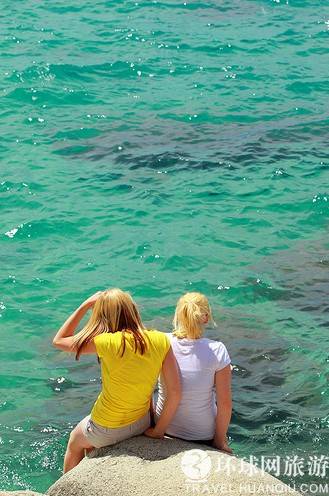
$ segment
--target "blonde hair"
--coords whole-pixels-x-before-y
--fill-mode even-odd
[[[82,350],[83,346],[92,341],[98,335],[105,333],[109,333],[122,332],[122,344],[121,342],[122,351],[121,356],[123,356],[126,346],[126,340],[125,333],[133,334],[135,351],[139,351],[142,355],[146,351],[147,345],[143,332],[145,328],[143,324],[136,304],[128,292],[125,292],[117,288],[113,288],[102,291],[95,303],[89,320],[85,326],[74,338],[73,346],[76,351],[76,359],[78,360]]]
[[[200,338],[203,332],[203,318],[207,316],[212,319],[211,309],[208,300],[203,294],[196,292],[189,292],[182,296],[178,301],[173,322],[174,328],[173,334],[179,338],[197,339]]]

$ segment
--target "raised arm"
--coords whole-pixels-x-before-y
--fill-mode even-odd
[[[88,310],[93,307],[101,292],[97,292],[82,303],[68,318],[64,323],[57,333],[53,339],[53,345],[57,348],[63,351],[70,352],[75,352],[73,342],[73,337],[74,333],[80,322]],[[96,353],[95,343],[91,342],[83,347],[82,353]]]
[[[181,385],[178,365],[171,347],[170,348],[162,365],[162,375],[166,392],[166,398],[162,412],[154,428],[147,429],[144,434],[153,438],[163,438],[167,428],[171,421],[176,411],[181,399]]]
[[[227,431],[230,423],[232,412],[231,385],[231,365],[230,364],[215,373],[215,381],[217,404],[216,426],[215,430],[214,445],[216,448],[231,454],[233,453],[227,442]]]

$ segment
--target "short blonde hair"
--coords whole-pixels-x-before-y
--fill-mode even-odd
[[[139,351],[142,355],[146,351],[147,345],[146,341],[143,335],[145,328],[143,324],[136,304],[129,293],[125,292],[118,288],[113,288],[102,291],[95,304],[88,322],[85,326],[74,338],[74,347],[76,351],[76,359],[79,359],[83,346],[91,341],[98,335],[105,333],[114,333],[120,331],[122,334],[122,357],[124,353],[126,345],[125,334],[127,332],[133,335],[135,347],[135,352]]]
[[[182,296],[178,301],[173,322],[174,328],[173,334],[179,338],[197,339],[201,337],[203,332],[203,318],[207,316],[212,319],[211,309],[208,300],[205,295],[198,292],[189,292]]]

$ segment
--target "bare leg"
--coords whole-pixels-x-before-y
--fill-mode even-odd
[[[63,472],[65,473],[72,469],[83,459],[85,454],[85,450],[93,448],[84,435],[81,421],[71,432],[64,459],[64,465]]]

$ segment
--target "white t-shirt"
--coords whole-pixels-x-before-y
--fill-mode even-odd
[[[188,440],[208,440],[213,439],[215,432],[215,421],[217,410],[214,384],[215,380],[215,373],[228,365],[231,361],[225,345],[221,342],[203,338],[191,340],[185,338],[179,339],[169,333],[172,348],[180,369],[182,389],[182,399],[174,417],[166,431],[166,434]],[[160,375],[158,398],[156,406],[156,419],[161,413],[165,399],[165,386]]]

